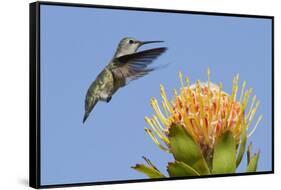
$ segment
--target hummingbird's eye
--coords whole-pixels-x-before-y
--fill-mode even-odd
[[[133,40],[129,40],[129,44],[133,44],[135,42]]]

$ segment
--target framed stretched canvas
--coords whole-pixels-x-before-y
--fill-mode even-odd
[[[35,188],[167,180],[261,174],[274,173],[274,118],[274,62],[274,18],[270,16],[184,11],[64,3],[44,2],[30,3],[30,186]]]

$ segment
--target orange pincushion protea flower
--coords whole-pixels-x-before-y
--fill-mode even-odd
[[[151,129],[145,128],[145,130],[156,144],[163,150],[169,151],[169,145],[168,130],[172,123],[174,123],[182,125],[195,141],[199,144],[204,155],[209,155],[212,151],[215,143],[218,138],[227,131],[231,131],[235,140],[237,145],[239,144],[242,131],[244,129],[248,130],[252,122],[259,104],[255,95],[252,99],[251,105],[246,114],[246,111],[252,89],[245,90],[246,83],[244,80],[240,94],[239,100],[237,96],[239,75],[234,76],[233,83],[232,92],[230,95],[223,91],[222,90],[222,84],[218,85],[212,84],[210,81],[210,72],[208,68],[208,79],[207,83],[201,83],[198,81],[194,85],[189,85],[189,79],[187,78],[184,84],[182,74],[180,71],[179,76],[182,86],[179,93],[174,89],[174,97],[171,103],[168,99],[165,92],[164,86],[160,84],[160,89],[162,100],[162,109],[160,109],[158,102],[155,98],[151,98],[151,105],[155,112],[152,118],[145,117],[146,122],[150,125]],[[248,136],[252,135],[262,117],[261,115],[257,120],[256,124],[248,134]]]

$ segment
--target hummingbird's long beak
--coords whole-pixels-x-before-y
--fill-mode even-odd
[[[141,41],[140,43],[141,45],[153,43],[160,43],[165,41]]]

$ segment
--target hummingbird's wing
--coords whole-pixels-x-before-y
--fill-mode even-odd
[[[152,63],[155,59],[167,50],[167,48],[163,47],[159,48],[156,48],[142,51],[118,57],[113,60],[114,64],[112,70],[115,80],[117,80],[121,82],[121,86],[123,86],[132,80],[135,80],[147,74],[155,69],[156,68],[148,68],[148,65]]]

